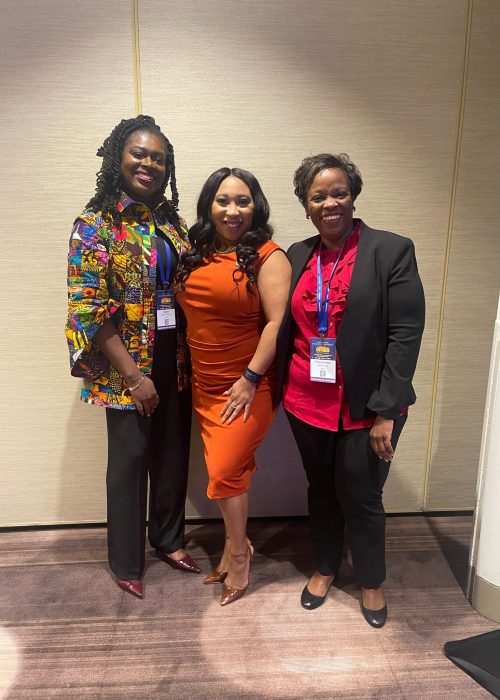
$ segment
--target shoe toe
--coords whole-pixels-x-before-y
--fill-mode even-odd
[[[227,605],[237,600],[243,596],[247,590],[248,586],[241,588],[233,588],[226,586],[224,583],[221,595],[220,603],[221,607]]]
[[[117,577],[116,580],[117,585],[123,590],[138,598],[142,599],[144,594],[142,581],[138,579],[128,580],[121,579]]]
[[[309,610],[315,609],[321,606],[325,602],[328,592],[323,596],[319,596],[312,594],[309,590],[306,585],[303,590],[301,596],[301,604],[304,609]]]
[[[184,566],[184,570],[194,573],[198,573],[197,574],[201,573],[201,570],[197,563],[191,558],[189,554],[186,553],[186,555],[183,560],[181,560]]]
[[[388,612],[386,604],[382,609],[376,610],[371,610],[364,607],[361,602],[361,610],[364,617],[368,624],[375,628],[380,628],[384,626],[387,620]]]

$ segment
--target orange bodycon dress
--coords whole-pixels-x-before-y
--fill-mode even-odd
[[[185,289],[177,295],[187,319],[187,336],[193,367],[193,403],[199,422],[205,449],[205,456],[209,477],[208,498],[225,498],[239,495],[249,490],[251,473],[256,469],[254,453],[272,423],[275,413],[272,404],[272,393],[274,385],[274,365],[268,370],[258,386],[247,421],[243,422],[243,410],[231,424],[221,424],[221,410],[228,398],[222,394],[240,377],[254,355],[265,321],[257,288],[251,294],[247,288],[247,277],[236,269],[236,252],[212,255],[208,263],[191,272],[185,283]],[[259,248],[259,259],[254,262],[255,271],[279,246],[269,240]]]

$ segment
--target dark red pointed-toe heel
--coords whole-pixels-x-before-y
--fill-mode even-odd
[[[128,580],[121,579],[117,577],[115,580],[118,586],[123,590],[138,598],[142,599],[144,594],[142,581],[138,579]]]
[[[156,550],[156,556],[166,563],[174,569],[192,573],[200,574],[201,570],[197,563],[186,553],[185,557],[179,560],[173,558],[168,554],[160,550]]]

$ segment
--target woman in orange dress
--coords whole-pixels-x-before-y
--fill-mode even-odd
[[[256,178],[246,170],[222,168],[211,175],[202,188],[197,207],[197,221],[188,233],[194,249],[183,256],[178,277],[181,289],[177,296],[187,318],[187,337],[193,365],[193,402],[200,425],[209,477],[208,498],[216,499],[225,523],[225,547],[220,563],[205,579],[205,583],[224,583],[220,605],[225,605],[241,597],[247,589],[253,548],[246,535],[248,508],[248,493],[252,472],[256,469],[254,453],[274,419],[273,391],[275,384],[274,360],[277,334],[285,309],[290,283],[290,265],[283,251],[271,239],[273,230],[268,223],[269,206]]]

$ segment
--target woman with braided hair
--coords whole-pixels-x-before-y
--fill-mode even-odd
[[[184,513],[188,470],[191,405],[183,315],[170,288],[180,255],[190,248],[185,223],[177,213],[178,199],[173,148],[152,117],[143,115],[120,121],[96,153],[104,159],[97,177],[96,193],[73,224],[68,259],[68,288],[69,310],[66,328],[72,376],[83,378],[82,401],[106,408],[108,444],[107,493],[108,549],[110,566],[120,588],[142,599],[143,595],[148,473],[150,482],[148,538],[157,555],[174,569],[197,573],[201,571],[184,549]],[[166,185],[170,185],[171,199],[165,198]]]

